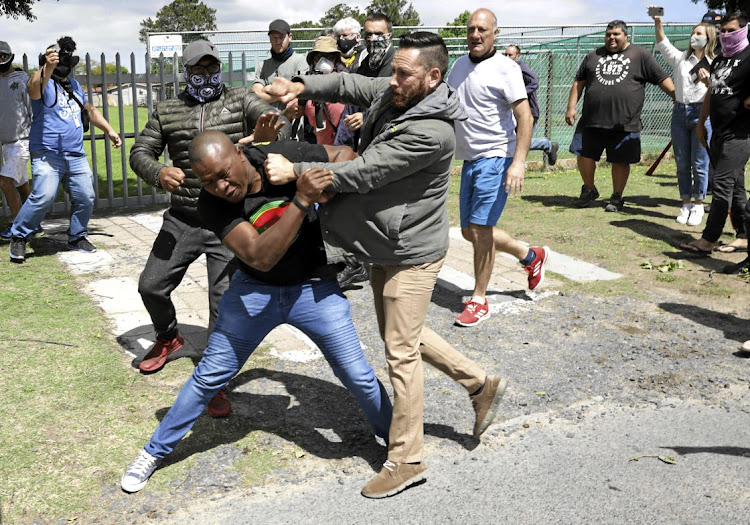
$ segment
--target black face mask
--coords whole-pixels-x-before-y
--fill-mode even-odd
[[[12,65],[12,60],[8,62],[0,65],[0,73],[4,73],[11,69]]]
[[[349,52],[357,43],[357,39],[347,39],[339,38],[338,41],[337,46],[341,52],[345,54]]]

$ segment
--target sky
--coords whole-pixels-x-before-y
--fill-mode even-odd
[[[107,62],[114,62],[116,52],[120,52],[122,64],[129,68],[130,53],[136,53],[137,72],[144,72],[145,46],[138,41],[139,22],[149,17],[154,18],[158,9],[171,2],[167,0],[134,0],[118,1],[96,0],[42,0],[34,5],[35,21],[3,19],[0,28],[0,39],[10,43],[18,63],[23,53],[28,53],[30,65],[35,65],[37,55],[63,35],[71,35],[78,44],[78,54],[83,58],[87,52],[97,61],[104,52]],[[452,2],[429,0],[412,0],[413,6],[420,15],[423,25],[443,25],[455,19],[463,9],[473,10],[482,7],[492,9],[498,17],[499,26],[585,24],[606,22],[613,19],[622,19],[629,23],[638,22],[652,22],[646,13],[647,7],[655,1],[612,2],[608,0],[489,0],[482,3],[462,3],[459,8]],[[267,30],[269,20],[283,18],[292,23],[308,20],[319,20],[328,9],[343,0],[283,0],[274,4],[276,11],[268,11],[264,2],[243,0],[202,0],[216,10],[218,30]],[[695,4],[688,0],[666,0],[659,3],[665,8],[664,22],[698,23],[706,9],[703,3]],[[363,11],[369,2],[345,2]],[[532,18],[529,13],[545,13],[544,18]]]

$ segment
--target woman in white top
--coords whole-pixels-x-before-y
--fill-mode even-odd
[[[704,213],[703,201],[706,195],[708,182],[709,160],[708,152],[701,144],[696,134],[696,128],[703,101],[708,88],[709,70],[704,66],[693,72],[695,67],[705,59],[704,64],[710,64],[715,56],[714,51],[717,37],[715,27],[710,24],[701,23],[693,28],[691,36],[689,49],[683,52],[670,43],[664,32],[660,16],[654,17],[657,44],[655,48],[673,68],[673,79],[675,87],[675,101],[671,124],[672,140],[675,160],[677,167],[677,176],[682,206],[676,219],[678,223],[696,226],[701,223]],[[706,128],[710,138],[710,123],[706,120]]]

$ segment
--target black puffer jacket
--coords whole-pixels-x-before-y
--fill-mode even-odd
[[[201,186],[190,167],[188,151],[191,140],[200,132],[206,130],[216,130],[224,132],[236,143],[242,138],[252,133],[257,118],[264,113],[278,111],[261,99],[248,87],[225,88],[219,98],[202,104],[183,93],[176,98],[159,102],[151,117],[133,146],[130,155],[130,165],[134,172],[148,184],[155,186],[161,169],[165,166],[157,160],[167,147],[172,165],[183,170],[186,176],[184,183],[171,196],[171,209],[186,218],[199,219],[196,208]],[[286,123],[278,138],[288,138],[291,124],[282,116],[280,120]]]

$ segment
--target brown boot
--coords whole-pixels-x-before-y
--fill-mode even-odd
[[[394,495],[402,491],[408,487],[424,479],[424,473],[427,468],[423,461],[415,464],[405,463],[394,463],[388,460],[384,464],[380,472],[363,487],[361,494],[366,497],[376,499],[383,498]]]

